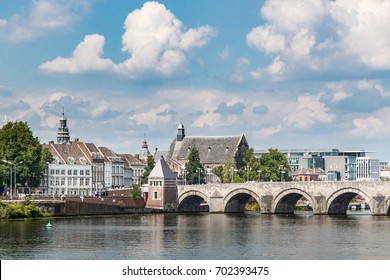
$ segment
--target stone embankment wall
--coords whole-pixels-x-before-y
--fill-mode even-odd
[[[135,200],[128,197],[115,197],[93,198],[68,197],[62,201],[54,201],[37,203],[40,207],[53,212],[55,216],[72,216],[95,215],[123,214],[140,213],[146,213],[151,210],[145,209],[145,202],[143,199]]]

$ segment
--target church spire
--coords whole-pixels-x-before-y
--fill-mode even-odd
[[[58,128],[57,139],[57,143],[60,144],[70,142],[70,136],[69,131],[67,125],[67,120],[66,116],[65,118],[64,107],[62,107],[62,116],[60,120],[60,127]]]
[[[145,133],[144,136],[144,140],[141,148],[140,157],[139,155],[140,160],[144,160],[146,162],[148,156],[150,156],[150,153],[148,149],[148,145],[147,143]]]
[[[177,129],[177,141],[182,141],[184,139],[185,135],[185,129],[181,119]]]

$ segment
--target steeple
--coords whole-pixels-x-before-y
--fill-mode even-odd
[[[65,116],[64,111],[64,107],[62,107],[62,116],[60,120],[60,127],[58,128],[57,139],[57,143],[59,144],[66,143],[70,142],[70,136],[69,131],[67,125],[67,119]]]
[[[150,153],[148,149],[148,146],[145,135],[144,136],[144,140],[141,148],[140,157],[139,155],[140,160],[144,160],[146,162],[148,156],[150,156]]]
[[[183,124],[181,120],[179,126],[178,124],[177,133],[177,141],[182,141],[184,139],[185,135],[185,129]]]

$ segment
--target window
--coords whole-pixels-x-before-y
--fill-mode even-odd
[[[60,174],[60,170],[56,169],[55,172],[56,175],[59,175]]]
[[[84,184],[84,178],[80,178],[80,186],[83,186]]]
[[[73,170],[73,175],[77,176],[78,174],[78,170]]]
[[[65,170],[63,168],[61,171],[61,175],[65,175]]]
[[[61,186],[63,186],[65,185],[65,178],[61,178],[61,184],[60,182]]]
[[[86,171],[85,169],[85,174],[86,176],[90,176],[90,170],[88,168]]]
[[[90,185],[90,179],[89,178],[85,178],[85,185],[88,186]]]
[[[72,175],[72,170],[68,170],[67,174],[70,176]]]
[[[50,175],[54,175],[55,174],[55,170],[51,169],[50,171]]]
[[[155,191],[153,197],[153,199],[158,199],[158,193],[159,192]]]
[[[84,170],[80,170],[80,176],[84,176]]]

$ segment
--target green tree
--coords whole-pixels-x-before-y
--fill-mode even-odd
[[[188,161],[185,166],[186,172],[186,180],[187,184],[201,184],[205,183],[205,172],[202,165],[200,161],[200,157],[198,149],[196,147],[192,147],[190,153],[188,157]]]
[[[261,181],[291,181],[291,177],[287,174],[290,170],[286,156],[278,151],[277,149],[270,148],[268,153],[263,154],[260,159],[260,163]]]
[[[0,129],[0,162],[2,162],[1,173],[3,177],[2,179],[9,185],[10,165],[3,162],[6,161],[16,165],[13,166],[13,172],[16,172],[18,185],[30,187],[38,187],[43,176],[43,167],[41,162],[42,158],[42,147],[38,138],[33,136],[30,128],[26,122],[15,121],[17,122],[9,122]]]
[[[254,154],[254,148],[250,148],[244,152],[243,157],[243,161],[244,165],[243,167],[239,169],[238,173],[241,178],[245,181],[259,181],[260,178],[259,175],[261,169],[260,164],[260,159],[255,157]]]
[[[147,165],[144,170],[141,180],[141,184],[147,184],[148,182],[148,177],[151,172],[153,169],[155,165],[154,157],[152,156],[148,156],[147,159]]]
[[[131,190],[131,198],[136,199],[141,199],[142,197],[142,191],[139,185],[138,184],[134,184]]]
[[[243,183],[244,181],[244,180],[240,175],[238,172],[239,171],[236,166],[233,162],[228,162],[223,166],[222,173],[222,182],[225,183]]]

